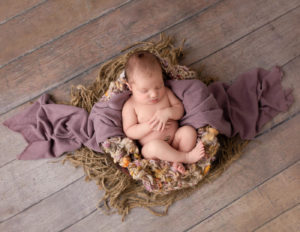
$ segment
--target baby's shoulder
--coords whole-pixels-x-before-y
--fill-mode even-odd
[[[133,107],[132,97],[129,97],[125,102],[123,106],[123,108]]]
[[[169,93],[173,93],[172,89],[168,88],[170,87],[165,86],[166,91]]]
[[[135,108],[132,97],[131,97],[124,103],[122,111],[127,111],[127,112],[131,111],[135,111]]]
[[[168,87],[165,87],[168,98],[169,97],[174,95],[173,91]]]

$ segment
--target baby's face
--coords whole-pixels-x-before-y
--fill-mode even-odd
[[[150,72],[152,73],[142,72],[140,70],[136,70],[134,71],[132,76],[133,82],[129,86],[132,92],[132,95],[135,101],[139,103],[144,104],[150,105],[158,103],[166,93],[162,73],[160,69],[157,69]]]

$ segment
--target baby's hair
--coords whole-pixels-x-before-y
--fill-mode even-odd
[[[144,70],[149,69],[161,68],[161,64],[157,56],[147,51],[139,51],[135,52],[129,56],[125,65],[125,77],[128,82],[129,82],[134,68],[138,67],[144,69]]]

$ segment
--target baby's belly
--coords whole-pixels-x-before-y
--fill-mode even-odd
[[[174,137],[175,134],[178,128],[178,122],[176,121],[172,121],[168,128],[161,132],[157,131],[153,131],[151,132],[147,135],[139,140],[139,141],[142,146],[152,140],[156,139],[160,139],[165,141],[169,143],[169,144],[173,141]]]

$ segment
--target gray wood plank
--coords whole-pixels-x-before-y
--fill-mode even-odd
[[[16,216],[11,219],[0,224],[0,231],[11,232],[22,232],[59,231],[65,228],[65,227],[83,218],[91,212],[95,211],[97,202],[102,196],[101,192],[98,189],[94,182],[85,183],[84,178],[77,181],[45,199],[29,208],[24,212]],[[83,231],[89,231],[88,229]]]
[[[211,33],[211,41],[226,41],[227,43],[223,42],[217,46],[215,42],[210,45],[210,52],[214,53],[216,49],[221,51],[225,46],[225,50],[229,43],[234,40],[240,40],[236,36],[241,36],[241,31],[243,32],[243,36],[250,32],[244,24],[240,29],[237,24],[235,28],[235,33],[227,34],[223,31],[218,30],[218,25],[222,23],[223,27],[227,25],[221,22],[226,22],[227,9],[233,5],[242,6],[239,8],[235,8],[235,15],[240,15],[243,13],[248,12],[249,15],[244,14],[249,20],[249,26],[256,22],[256,18],[260,15],[271,15],[268,19],[272,19],[277,15],[282,13],[282,8],[275,8],[271,7],[268,1],[265,6],[258,9],[266,9],[251,19],[252,12],[255,12],[255,8],[251,9],[252,3],[248,1],[243,4],[237,4],[236,1],[227,1],[226,4],[218,5],[214,8],[209,10],[205,13],[193,18],[182,24],[179,24],[167,31],[168,33],[176,35],[177,41],[180,41],[184,38],[188,38],[188,47],[191,46],[195,48],[195,50],[199,50],[199,46],[201,47],[203,43],[209,39],[205,37],[206,32],[210,27],[212,32],[215,30],[211,26],[213,22],[207,23],[210,20],[205,20],[206,17],[212,20],[214,15],[218,14],[218,12],[224,12],[225,15],[219,14],[217,19],[221,20],[216,22],[216,29],[214,34]],[[53,91],[52,93],[57,95],[57,100],[66,100],[69,93],[69,86],[72,84],[82,84],[91,82],[94,74],[96,78],[97,72],[99,65],[89,70],[89,74],[84,73],[73,80],[63,85],[62,89],[68,93],[64,94],[60,86],[58,91]],[[285,82],[287,79],[289,86],[292,81],[295,85],[299,85],[299,81],[297,81],[297,76],[299,71],[297,63],[300,59],[296,59],[293,66],[292,71],[286,70],[287,76],[284,80]],[[254,67],[257,60],[263,60],[260,62],[267,62],[270,56],[260,56],[259,58],[253,59],[253,62],[248,61],[248,67],[236,67],[236,73],[231,73],[230,78],[233,79],[239,72],[243,72],[251,66]],[[198,59],[202,60],[201,52],[195,52],[193,53],[188,53],[186,57],[192,56],[196,60],[188,60],[195,64],[191,67],[198,69],[202,66],[202,62],[206,62],[206,60],[196,62]],[[4,153],[3,157],[0,153],[0,165],[10,161],[18,152],[14,153],[10,153],[10,150],[14,151],[15,149],[8,148],[7,151],[9,154]],[[192,38],[188,37],[190,33],[187,29],[182,31],[188,34],[180,33],[178,32],[182,29],[189,28],[193,28],[193,25],[197,25],[206,30],[194,32]],[[277,47],[277,53],[278,61],[280,58],[280,53],[286,49],[284,44],[296,42],[291,40],[290,37],[286,37],[286,42],[280,46]],[[291,111],[285,115],[285,117],[280,116],[282,119],[275,122],[280,122],[300,109],[296,102]],[[16,109],[0,117],[0,122],[12,115],[20,111],[20,109]],[[245,44],[244,43],[240,46],[229,46],[228,49],[232,49],[231,52],[235,52],[244,49]],[[261,50],[266,52],[273,46],[272,42],[264,45]],[[13,133],[9,133],[0,126],[0,134],[4,134],[8,133],[9,137],[14,135]],[[214,70],[214,68],[223,68],[221,67],[214,67],[219,63],[218,60],[215,64],[211,64],[213,68],[208,67],[209,69]],[[290,57],[287,58],[286,62],[294,56],[292,54],[290,50]],[[238,22],[228,21],[228,26]],[[258,26],[265,24],[265,21],[261,21],[260,24],[255,24]],[[229,75],[224,77],[224,81],[229,80]],[[264,33],[272,33],[272,31],[264,30]],[[251,37],[262,36],[259,33]],[[275,120],[269,124],[268,129],[270,125],[274,125]],[[200,38],[195,40],[195,33]],[[222,73],[219,77],[223,79]],[[292,7],[293,0],[289,7]],[[20,142],[21,145],[25,143],[24,142]],[[234,20],[238,21],[239,17]],[[246,6],[249,2],[250,6]],[[265,12],[269,9],[269,13]],[[217,52],[215,56],[219,56]],[[24,104],[21,108],[25,108]],[[276,62],[270,64],[278,63],[280,62]],[[22,150],[20,148],[16,151]],[[279,9],[281,11],[276,12]],[[298,97],[296,94],[296,100]],[[256,45],[255,43],[253,50]],[[265,26],[264,28],[269,26]],[[4,140],[3,144],[5,144]]]
[[[104,16],[85,25],[55,41],[42,47],[34,52],[27,55],[7,65],[0,69],[0,114],[1,114],[71,79],[85,71],[89,68],[100,63],[117,54],[124,48],[136,41],[144,40],[149,37],[187,18],[188,18],[214,4],[217,0],[208,1],[188,0],[165,1],[153,0],[154,1],[141,0],[132,4],[128,4],[123,7]],[[167,11],[164,9],[173,9]]]
[[[228,232],[234,231],[238,232],[253,231],[258,227],[285,211],[300,203],[300,162],[297,163],[289,167],[285,170],[271,178],[236,201],[207,219],[193,227],[187,232],[210,231],[219,232],[217,231]],[[296,221],[287,222],[287,224],[292,224]]]
[[[99,211],[95,211],[95,206],[102,192],[97,189],[94,182],[86,183],[81,179],[73,184],[67,186],[61,191],[55,193],[43,200],[38,204],[34,205],[27,210],[0,224],[0,229],[7,231],[21,231],[17,229],[22,227],[22,231],[38,231],[42,230],[51,231],[59,231],[66,228],[66,231],[151,231],[181,231],[202,220],[233,202],[273,176],[285,169],[299,159],[298,153],[299,147],[295,146],[299,129],[300,116],[299,116],[276,128],[272,133],[263,135],[259,140],[260,146],[255,141],[248,147],[247,151],[243,157],[232,165],[224,174],[215,181],[202,188],[190,197],[176,203],[170,208],[168,216],[160,218],[152,215],[144,209],[134,209],[124,223],[121,222],[121,216],[117,215],[108,216]],[[283,155],[291,146],[295,150],[288,152],[284,157]],[[38,223],[32,223],[38,218],[40,219]],[[283,145],[277,143],[278,140],[282,141]],[[286,135],[289,134],[291,138]]]
[[[271,231],[290,232],[298,232],[300,228],[300,219],[299,221],[300,215],[300,206],[298,203],[298,205],[285,212],[266,224],[254,231],[257,232],[267,232]]]
[[[45,2],[45,0],[29,0],[17,1],[5,0],[1,0],[0,3],[0,24],[1,24],[5,23],[13,18],[32,10],[32,8],[36,7]]]
[[[297,64],[296,62],[295,67]],[[241,70],[242,70],[242,69],[241,68]],[[298,73],[299,73],[299,72],[298,71]],[[117,218],[117,220],[118,220],[118,219]]]
[[[0,168],[0,200],[1,204],[0,211],[0,223],[29,208],[58,191],[64,188],[69,184],[75,181],[84,175],[83,169],[77,169],[69,163],[62,165],[59,163],[49,163],[54,160],[44,160],[22,161],[18,160]]]
[[[47,1],[39,7],[33,9],[24,14],[9,21],[4,24],[0,25],[0,36],[1,40],[0,45],[0,68],[16,59],[34,51],[36,49],[58,38],[64,34],[69,32],[91,21],[104,15],[128,2],[128,0],[115,0],[107,1],[103,0],[93,1],[81,1],[66,0],[62,1]]]
[[[300,114],[298,116],[279,126],[270,133],[264,134],[248,146],[244,155],[234,163],[230,167],[224,174],[211,183],[204,186],[191,196],[176,203],[170,208],[167,216],[161,217],[153,216],[146,210],[142,208],[138,208],[133,210],[122,224],[120,215],[114,215],[108,216],[101,212],[94,212],[70,227],[66,231],[70,231],[75,232],[84,230],[84,228],[89,228],[89,231],[164,231],[184,231],[193,225],[205,220],[209,217],[238,199],[249,192],[256,187],[299,160],[299,145],[297,145],[300,119]],[[280,145],[277,141],[281,141]]]
[[[298,7],[287,14],[260,28],[254,32],[240,39],[234,43],[225,47],[214,54],[209,56],[201,61],[193,64],[191,67],[197,70],[204,68],[203,72],[204,76],[209,75],[218,77],[223,81],[229,81],[243,71],[259,66],[267,69],[276,64],[281,65],[288,63],[289,69],[288,71],[284,68],[285,75],[282,82],[284,87],[291,87],[294,89],[293,94],[295,102],[287,113],[280,114],[262,128],[262,132],[267,130],[294,114],[300,111],[300,94],[297,90],[300,86],[299,72],[300,62],[300,29],[297,25],[300,20],[300,8]]]

